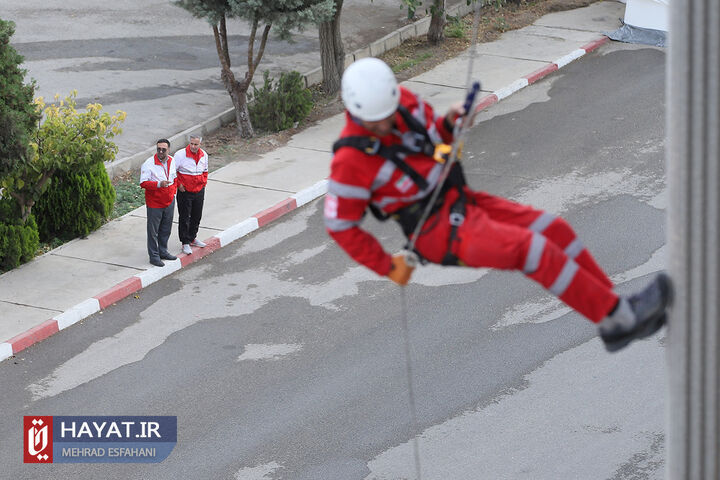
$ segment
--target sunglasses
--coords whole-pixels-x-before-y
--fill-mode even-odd
[[[157,147],[157,152],[158,152],[162,153],[167,151],[169,149],[165,148]]]

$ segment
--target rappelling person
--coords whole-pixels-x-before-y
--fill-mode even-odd
[[[455,123],[463,120],[464,110],[461,104],[452,106],[445,116],[436,116],[431,106],[410,91],[398,85],[392,70],[378,58],[365,58],[350,64],[342,78],[342,99],[346,109],[346,124],[333,148],[334,152],[324,209],[325,225],[330,235],[354,260],[401,285],[407,285],[414,265],[409,259],[415,254],[423,261],[439,264],[517,270],[536,281],[572,308],[599,326],[599,333],[608,351],[617,351],[633,341],[654,334],[665,322],[672,291],[670,279],[661,272],[643,291],[628,297],[616,295],[611,281],[566,221],[549,213],[467,187],[460,163],[453,163],[448,175],[441,175],[452,142]],[[407,238],[414,241],[413,252],[387,254],[376,238],[359,227],[367,210],[381,220],[391,218],[399,223]],[[441,189],[417,238],[413,234],[435,188]],[[446,180],[440,185],[441,176]]]

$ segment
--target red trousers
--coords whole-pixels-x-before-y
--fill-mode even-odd
[[[457,240],[452,243],[451,250],[459,259],[461,264],[472,267],[485,267],[520,271],[539,283],[569,306],[593,322],[600,322],[617,303],[618,297],[612,290],[613,284],[588,251],[580,242],[570,225],[563,219],[539,210],[482,192],[476,192],[465,189],[467,198],[465,220],[458,229]],[[424,258],[434,263],[440,263],[448,249],[451,227],[449,221],[449,209],[459,193],[453,190],[448,193],[442,209],[428,220],[416,244],[416,248]]]

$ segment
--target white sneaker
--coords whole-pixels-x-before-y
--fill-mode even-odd
[[[190,255],[192,254],[192,250],[189,244],[183,244],[182,248],[182,252],[188,255]]]
[[[207,244],[201,241],[196,238],[191,243],[192,246],[195,246],[200,248],[204,248],[208,245]]]

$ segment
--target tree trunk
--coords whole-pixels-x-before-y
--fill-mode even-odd
[[[431,22],[427,36],[429,44],[435,45],[439,44],[444,38],[445,14],[445,0],[433,0],[433,4],[431,7]]]
[[[11,195],[16,201],[19,207],[20,211],[21,218],[23,225],[25,225],[31,213],[32,207],[34,205],[34,201],[30,200],[26,200],[25,195],[15,194],[17,193],[11,193]]]
[[[26,186],[18,192],[11,191],[10,196],[14,198],[20,208],[21,218],[24,224],[26,223],[32,212],[32,208],[35,204],[37,199],[44,192],[46,187],[55,173],[56,169],[54,168],[43,173],[33,188],[27,188],[31,181],[25,180]]]
[[[235,110],[236,123],[238,131],[242,138],[249,138],[254,137],[254,130],[251,123],[247,103],[247,91],[250,85],[248,81],[240,82],[237,81],[232,71],[223,65],[221,76],[224,85],[231,98],[232,103]]]
[[[330,95],[335,94],[340,90],[342,74],[344,70],[345,53],[340,32],[340,16],[343,3],[343,0],[335,0],[335,13],[332,21],[322,22],[319,27],[319,37],[321,56],[321,63],[323,75],[323,90]]]
[[[217,51],[221,66],[221,79],[231,98],[235,111],[237,127],[242,138],[250,138],[254,136],[254,130],[251,123],[247,102],[247,92],[250,87],[255,70],[262,58],[271,26],[269,23],[264,27],[257,55],[253,59],[253,50],[258,24],[257,18],[253,23],[248,43],[248,69],[242,82],[237,81],[231,67],[227,35],[226,20],[224,16],[220,20],[219,25],[212,25]]]
[[[247,89],[249,89],[239,82],[235,82],[235,83],[230,94],[235,111],[236,122],[239,131],[242,138],[250,138],[254,137],[254,130],[250,118],[247,102]]]

